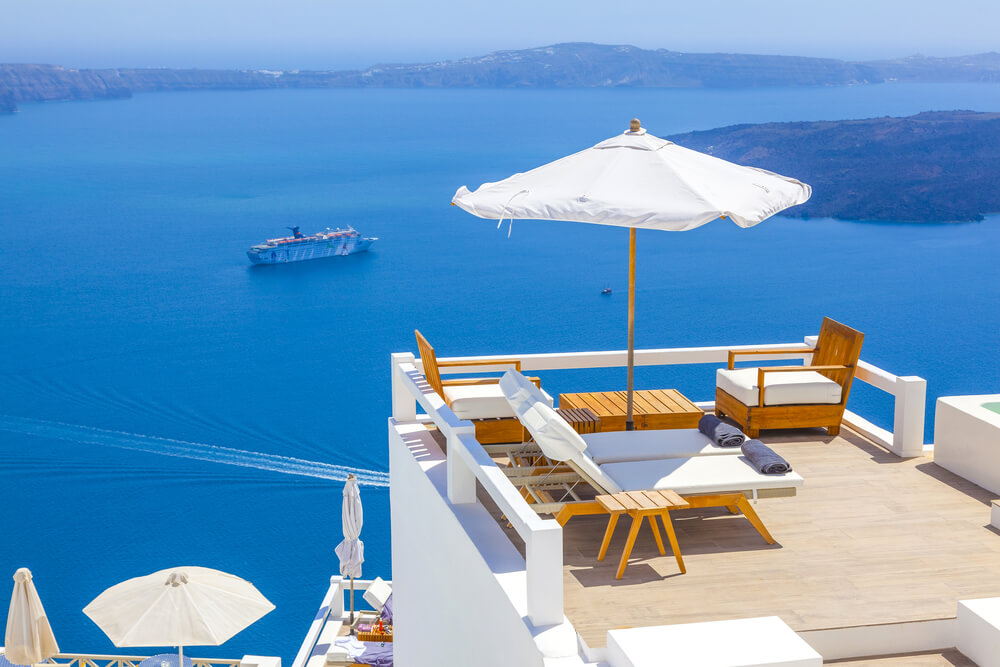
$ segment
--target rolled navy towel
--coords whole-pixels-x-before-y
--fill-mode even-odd
[[[741,449],[742,453],[759,472],[763,474],[783,474],[793,470],[789,463],[779,455],[760,441],[755,439],[751,439],[743,443]]]
[[[739,429],[720,420],[716,415],[710,413],[705,415],[699,420],[698,429],[717,444],[723,447],[736,447],[742,445],[744,441],[748,439]]]

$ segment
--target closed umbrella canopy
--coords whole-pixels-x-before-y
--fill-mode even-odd
[[[343,540],[334,550],[340,561],[340,572],[342,576],[352,578],[360,578],[362,574],[362,565],[364,561],[364,543],[359,539],[363,524],[363,508],[361,503],[359,486],[357,480],[353,475],[349,475],[343,488],[342,519]]]
[[[127,580],[104,591],[83,610],[118,647],[220,645],[275,608],[251,583],[233,575],[203,567],[187,566],[162,570],[152,574]]]
[[[633,422],[635,235],[638,228],[680,231],[692,229],[719,218],[728,218],[741,227],[751,227],[787,208],[808,201],[812,187],[793,179],[760,169],[743,166],[685,148],[648,134],[634,118],[628,131],[582,151],[498,182],[482,184],[475,192],[462,185],[451,202],[476,216],[489,219],[563,220],[630,228],[626,428],[631,430]]]
[[[5,658],[13,664],[26,665],[40,662],[60,652],[41,602],[32,580],[32,573],[26,568],[19,568],[14,575],[14,584],[5,633]]]

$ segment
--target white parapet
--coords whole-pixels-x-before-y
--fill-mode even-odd
[[[608,632],[607,653],[608,664],[612,667],[659,667],[665,664],[691,667],[822,667],[822,657],[777,616],[744,619],[612,630]]]
[[[981,667],[1000,667],[1000,598],[988,598],[983,599],[959,601],[957,614],[958,630],[958,640],[957,647],[960,652]]]
[[[942,397],[937,400],[935,418],[934,441],[934,455],[935,463],[960,476],[1000,496],[1000,415],[983,405],[1000,401],[1000,394],[986,395]]]
[[[270,656],[244,655],[240,662],[240,667],[281,667],[281,661],[280,657]]]

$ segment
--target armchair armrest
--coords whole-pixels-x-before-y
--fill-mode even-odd
[[[788,354],[813,354],[820,348],[797,349],[788,348],[782,349],[758,349],[728,350],[728,369],[733,371],[736,355],[743,355]]]
[[[758,394],[759,394],[758,407],[764,407],[764,394],[765,390],[764,383],[765,374],[773,372],[793,372],[816,371],[849,371],[853,372],[854,366],[840,365],[819,365],[815,366],[780,366],[762,367],[758,368],[757,380]]]
[[[437,360],[438,367],[455,367],[478,366],[486,366],[513,365],[516,371],[521,371],[521,361],[518,359],[496,359],[492,360],[480,360],[458,361],[445,361]]]
[[[442,380],[442,386],[451,386],[497,384],[500,380],[500,378],[462,378],[458,379]],[[534,377],[526,378],[540,388],[540,378]]]

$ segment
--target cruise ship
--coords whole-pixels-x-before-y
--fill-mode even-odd
[[[267,240],[265,243],[251,247],[246,253],[253,264],[276,264],[347,255],[365,251],[376,241],[378,237],[362,237],[353,227],[329,229],[307,237],[301,233],[299,226],[287,228],[292,231],[292,236]]]

